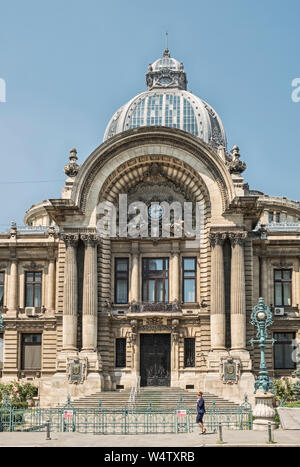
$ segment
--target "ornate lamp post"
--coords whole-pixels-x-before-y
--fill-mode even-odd
[[[257,389],[263,389],[265,395],[269,391],[274,392],[274,386],[273,382],[269,378],[267,369],[266,365],[265,354],[265,345],[268,343],[274,344],[275,340],[268,338],[267,327],[273,324],[272,313],[269,307],[264,304],[264,300],[261,296],[259,299],[258,305],[255,306],[251,314],[251,324],[257,327],[258,331],[256,335],[257,339],[251,339],[250,342],[252,346],[256,341],[259,345],[261,354],[260,363],[260,370],[259,375],[257,379],[254,384],[255,389],[253,393],[256,393]]]

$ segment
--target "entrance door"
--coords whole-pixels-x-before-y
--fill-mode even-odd
[[[140,334],[140,364],[141,386],[170,386],[170,334]]]

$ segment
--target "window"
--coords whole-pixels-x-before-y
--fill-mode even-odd
[[[34,334],[22,334],[21,347],[21,370],[41,370],[41,346],[42,334]]]
[[[292,359],[292,355],[294,350],[294,346],[292,344],[293,339],[295,339],[295,333],[274,333],[273,336],[276,341],[274,344],[274,369],[296,369],[296,363]]]
[[[25,301],[26,307],[41,307],[41,299],[42,277],[42,272],[26,272],[25,279]]]
[[[143,258],[143,301],[148,302],[168,302],[168,268],[169,262],[168,258],[160,258],[156,259],[152,258]]]
[[[280,212],[276,212],[276,223],[280,223]]]
[[[268,215],[269,217],[269,223],[275,222],[274,221],[274,212],[272,211],[270,211]]]
[[[116,355],[115,366],[118,368],[126,367],[126,338],[117,338],[116,341]]]
[[[128,303],[128,277],[129,263],[128,258],[116,258],[115,261],[115,301],[117,304]]]
[[[280,270],[274,270],[274,294],[275,292],[274,302],[275,306],[291,306],[291,288],[292,274],[292,270],[288,269],[282,269]]]
[[[4,305],[4,286],[5,274],[4,272],[0,272],[0,307],[3,307]]]
[[[196,258],[183,258],[183,303],[191,303],[196,301]]]
[[[184,341],[184,367],[195,367],[195,339],[193,338],[185,338]]]

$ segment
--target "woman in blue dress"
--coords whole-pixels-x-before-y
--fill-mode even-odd
[[[203,424],[203,418],[205,411],[205,405],[202,392],[198,392],[197,395],[198,400],[197,401],[197,414],[196,423],[198,423],[202,431],[201,430],[200,434],[204,434],[206,431]]]

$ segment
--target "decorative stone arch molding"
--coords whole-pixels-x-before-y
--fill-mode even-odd
[[[115,179],[119,169],[123,169],[132,182],[136,177],[141,181],[144,171],[143,167],[153,163],[158,163],[170,180],[180,181],[182,187],[193,192],[193,188],[201,187],[203,195],[209,203],[213,216],[220,217],[233,199],[235,195],[233,183],[224,162],[212,148],[199,139],[181,130],[162,127],[142,127],[121,133],[99,146],[89,157],[81,167],[73,186],[71,198],[84,214],[83,223],[91,225],[95,222],[95,210],[99,197],[100,192],[104,193],[110,184],[113,194],[118,188],[111,183]],[[123,182],[118,180],[120,190]]]
[[[131,189],[142,183],[148,183],[154,185],[164,185],[169,182],[176,190],[176,188],[187,198],[191,201],[204,203],[206,216],[210,214],[210,200],[209,193],[206,186],[194,169],[184,162],[169,156],[151,155],[145,155],[130,160],[117,167],[109,176],[104,183],[99,194],[98,202],[105,200],[117,205],[119,193],[127,193]]]

